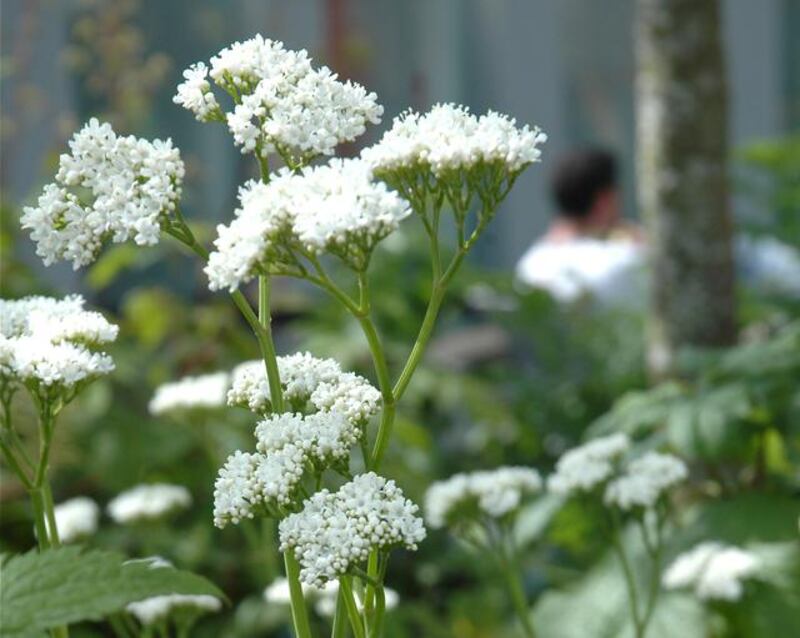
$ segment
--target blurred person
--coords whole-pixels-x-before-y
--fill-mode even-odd
[[[568,302],[589,294],[602,302],[641,304],[643,297],[644,246],[640,229],[622,219],[616,161],[612,154],[602,149],[590,148],[569,153],[559,161],[551,178],[551,192],[556,208],[556,215],[545,234],[530,247],[517,264],[516,279],[525,286],[545,289],[559,301]]]
[[[528,249],[516,265],[516,279],[523,287],[544,289],[560,302],[569,303],[581,298],[590,298],[604,306],[643,308],[646,296],[646,237],[638,225],[625,221],[621,213],[616,161],[613,155],[604,150],[593,148],[568,153],[558,162],[551,178],[551,192],[556,208],[556,214],[545,234]],[[791,246],[771,237],[753,237],[743,234],[736,237],[734,246],[738,277],[743,284],[764,293],[800,298],[800,253]]]

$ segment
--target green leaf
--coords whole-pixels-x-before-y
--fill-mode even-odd
[[[4,555],[0,564],[3,585],[0,591],[0,623],[4,636],[22,637],[32,635],[49,628],[87,620],[99,620],[110,614],[123,609],[128,603],[154,596],[170,594],[210,595],[225,599],[221,591],[204,577],[169,567],[153,568],[148,561],[126,561],[125,557],[115,552],[96,550],[83,551],[80,547],[71,546],[40,552],[34,550],[22,555]]]

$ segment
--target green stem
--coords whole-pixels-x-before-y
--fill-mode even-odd
[[[628,595],[634,630],[636,638],[644,638],[645,633],[639,617],[639,603],[636,582],[628,559],[621,542],[620,537],[620,527],[616,517],[614,521],[613,546],[618,556],[622,567]]]
[[[48,549],[50,546],[46,520],[47,520],[45,512],[44,497],[41,488],[32,488],[29,493],[34,516],[34,524],[38,543],[40,550]]]
[[[33,486],[31,481],[21,467],[19,462],[11,448],[7,446],[5,442],[0,437],[0,451],[2,451],[3,456],[9,466],[23,484],[29,491]]]
[[[333,621],[331,636],[331,638],[345,638],[347,627],[347,614],[345,608],[345,604],[342,591],[340,590],[337,595],[337,599]]]
[[[55,548],[60,547],[61,544],[56,522],[54,511],[54,504],[49,480],[46,477],[42,486],[42,491],[44,499],[45,513],[48,525],[49,533],[50,545]]]
[[[369,638],[380,638],[383,633],[383,625],[385,613],[385,593],[382,585],[375,590],[375,605],[374,616],[370,627]]]
[[[418,333],[416,340],[398,380],[395,385],[393,391],[394,396],[397,401],[402,397],[421,359],[432,333],[445,293],[445,287],[438,282],[433,287],[427,309]]]
[[[284,410],[280,376],[277,361],[277,356],[272,336],[271,325],[271,317],[269,308],[270,288],[269,276],[261,275],[259,279],[259,324],[262,328],[259,340],[264,358],[270,391],[270,397],[273,411],[280,413]]]
[[[378,588],[373,584],[378,581],[379,561],[379,550],[372,549],[369,556],[367,566],[367,574],[368,580],[365,581],[364,613],[365,625],[370,628],[372,622],[372,617],[375,598],[375,593]]]
[[[284,554],[284,560],[286,575],[290,590],[291,608],[293,622],[296,638],[311,638],[311,633],[306,606],[301,583],[299,577],[300,570],[298,562],[291,551],[287,550]]]
[[[393,427],[396,410],[396,400],[392,390],[391,383],[383,347],[373,322],[369,315],[357,317],[368,343],[372,356],[382,398],[383,404],[381,419],[371,457],[368,465],[369,469],[377,470],[386,451]]]
[[[510,560],[506,562],[503,572],[514,609],[520,621],[524,635],[528,638],[535,638],[535,632],[530,617],[530,611],[522,585],[519,575],[516,569]]]
[[[365,633],[361,618],[353,595],[351,577],[342,575],[339,579],[340,586],[339,591],[344,601],[351,627],[355,638],[365,638]]]

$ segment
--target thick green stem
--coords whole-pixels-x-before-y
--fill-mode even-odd
[[[380,557],[378,548],[375,548],[371,550],[368,560],[367,569],[368,580],[365,583],[364,612],[365,626],[372,627],[374,606],[377,587],[373,584],[379,580],[379,561]]]
[[[615,550],[619,558],[622,568],[629,600],[630,609],[636,638],[644,638],[645,630],[641,623],[639,613],[639,604],[636,581],[629,561],[622,545],[620,538],[619,524],[615,520],[614,524],[615,528],[613,536],[613,542]]]
[[[34,518],[34,523],[38,544],[41,551],[50,547],[49,536],[47,528],[47,517],[45,512],[44,497],[41,488],[32,488],[29,492]]]
[[[311,633],[306,606],[301,583],[299,577],[300,570],[299,565],[292,552],[289,550],[284,553],[284,560],[287,580],[289,585],[291,602],[292,617],[296,638],[311,638]]]
[[[514,609],[520,621],[524,635],[528,638],[535,638],[535,632],[530,617],[530,611],[518,572],[511,561],[507,561],[503,570],[503,573]]]
[[[369,631],[369,638],[380,638],[383,633],[383,624],[385,613],[385,593],[382,585],[375,590],[375,608]]]
[[[343,592],[340,590],[337,595],[337,599],[333,621],[331,636],[331,638],[345,638],[347,629],[347,614],[345,606],[346,604],[343,599]]]
[[[379,427],[369,464],[369,469],[377,470],[386,451],[393,426],[396,409],[396,401],[392,390],[390,377],[382,344],[372,320],[368,315],[357,317],[367,340],[371,352],[383,403],[383,408]]]
[[[45,514],[48,526],[50,543],[51,547],[60,547],[61,543],[54,513],[54,504],[49,480],[45,477],[44,483],[42,486],[42,491],[44,499],[45,510]]]
[[[355,638],[365,638],[365,632],[359,612],[353,594],[351,576],[341,576],[339,580],[340,584],[339,591],[345,606],[352,630]]]

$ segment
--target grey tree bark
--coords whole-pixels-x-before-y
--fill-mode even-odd
[[[635,33],[637,61],[636,83],[638,200],[647,225],[651,253],[652,273],[648,344],[648,366],[655,377],[668,376],[674,369],[676,353],[685,346],[713,347],[731,344],[736,332],[732,240],[732,222],[728,196],[727,163],[727,84],[721,40],[721,14],[718,0],[638,0]]]

